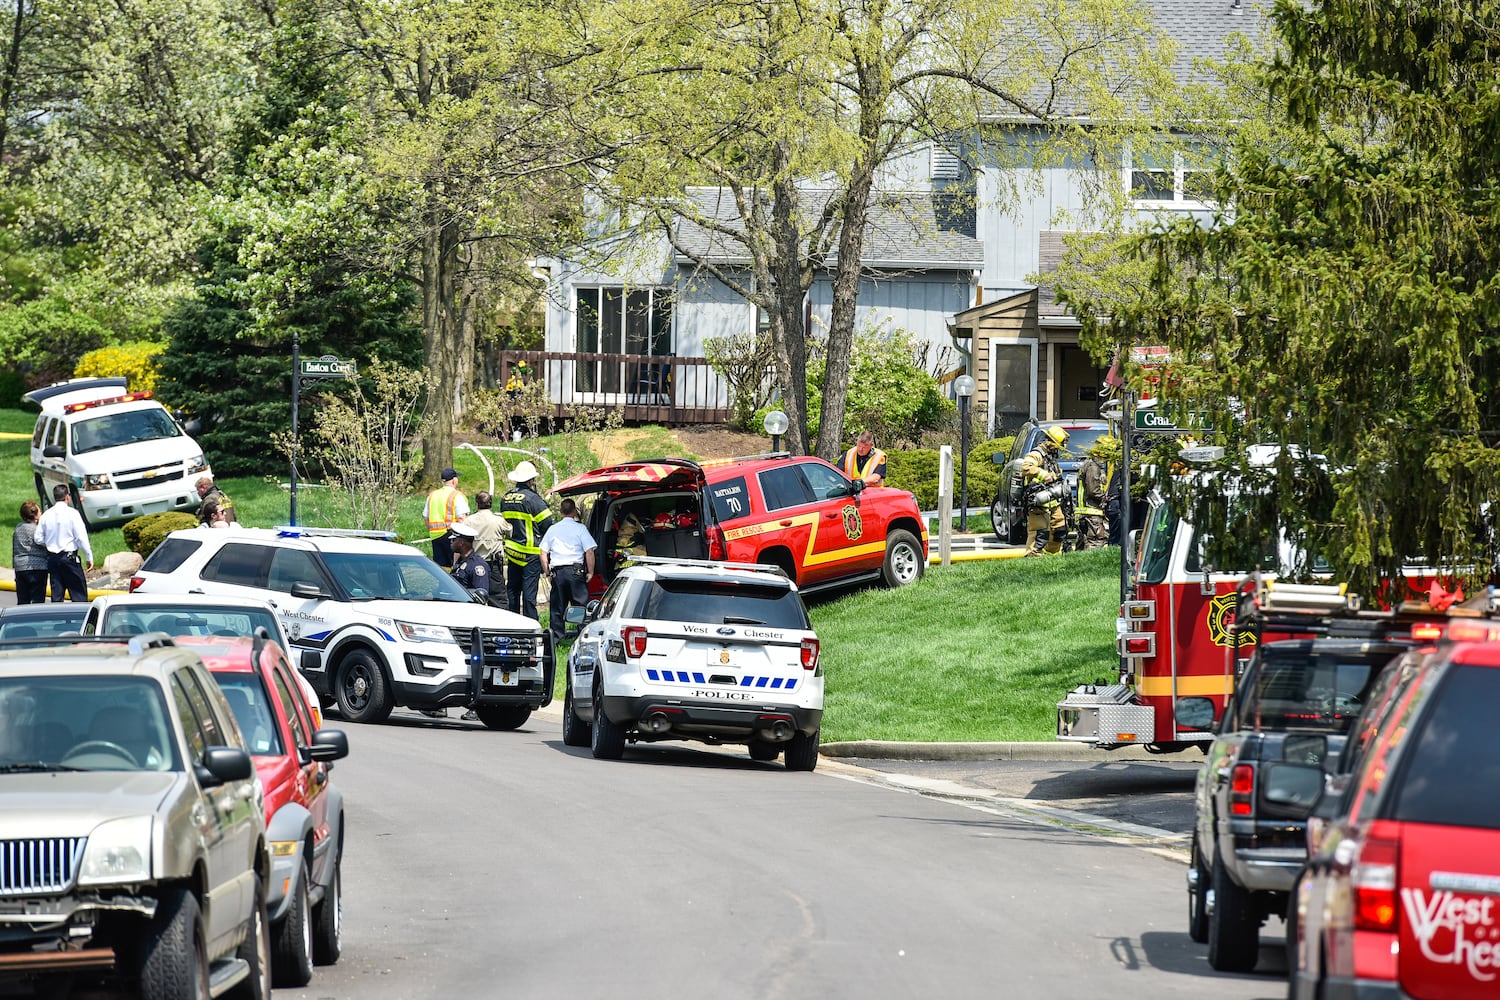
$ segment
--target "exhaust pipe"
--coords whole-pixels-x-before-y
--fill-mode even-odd
[[[791,724],[785,720],[777,720],[769,731],[767,738],[773,742],[784,742],[790,740],[793,734],[793,730]]]
[[[658,711],[649,714],[643,718],[639,727],[646,733],[657,734],[667,731],[670,727],[670,721],[665,713]]]

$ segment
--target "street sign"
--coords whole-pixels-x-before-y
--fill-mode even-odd
[[[1152,408],[1134,410],[1134,426],[1137,431],[1163,433],[1182,433],[1212,430],[1206,411],[1187,411],[1180,416],[1172,411]]]
[[[315,359],[301,359],[300,364],[300,376],[304,379],[350,379],[356,377],[356,363],[352,360],[339,359],[329,354]]]

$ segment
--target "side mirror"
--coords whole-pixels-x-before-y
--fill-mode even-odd
[[[230,781],[246,780],[254,775],[253,764],[249,755],[244,749],[220,746],[206,748],[203,761],[195,770],[198,779],[205,788],[214,787]]]
[[[581,626],[585,619],[587,612],[585,607],[574,605],[570,605],[565,612],[565,624],[571,626]]]
[[[584,621],[590,621],[597,617],[601,604],[600,600],[596,599],[592,599],[587,602],[584,611]]]
[[[313,734],[310,749],[311,760],[329,762],[341,759],[348,756],[349,746],[346,734],[342,730],[330,729],[319,729]]]
[[[478,588],[468,588],[467,591],[474,602],[479,604],[488,605],[490,604],[488,589]]]
[[[298,582],[293,584],[290,590],[290,597],[309,600],[317,600],[328,599],[329,595],[318,588],[315,584],[304,582]]]
[[[202,433],[202,422],[197,418],[193,418],[181,424],[182,429],[187,435],[195,437]]]
[[[1211,730],[1215,721],[1215,708],[1211,699],[1204,697],[1188,697],[1178,699],[1174,708],[1174,719],[1179,729],[1203,731]]]
[[[867,484],[861,479],[856,479],[851,481],[851,489],[850,496],[856,496],[862,492],[867,488]]]
[[[61,445],[49,445],[43,448],[43,457],[52,458],[65,458],[65,451]]]

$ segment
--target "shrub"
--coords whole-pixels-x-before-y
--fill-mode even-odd
[[[919,364],[920,349],[912,335],[902,330],[878,331],[859,333],[855,342],[845,414],[846,436],[851,437],[860,430],[870,430],[878,442],[915,441],[923,431],[944,425],[956,408],[953,402],[945,398],[936,378]],[[808,434],[816,436],[821,418],[822,390],[827,362],[817,357],[808,363]]]
[[[155,391],[158,377],[156,359],[165,349],[165,343],[142,341],[89,351],[80,357],[74,369],[74,377],[99,376],[125,376],[128,381],[127,390],[134,392]]]
[[[887,473],[885,485],[910,491],[915,495],[919,508],[923,510],[935,510],[938,503],[939,451],[929,449],[915,449],[887,453]],[[982,461],[976,459],[976,451],[971,448],[968,465],[968,494],[970,506],[988,505],[997,494],[999,482],[999,468],[990,462],[987,453]],[[955,510],[958,504],[960,483],[960,458],[955,449],[953,490]]]
[[[770,375],[775,359],[773,346],[768,335],[742,332],[731,336],[706,338],[704,356],[710,365],[725,381],[728,386],[732,411],[730,426],[743,431],[757,431],[756,415],[769,401],[774,380]]]
[[[127,546],[143,558],[147,558],[170,532],[195,527],[199,522],[195,515],[179,511],[172,511],[139,516],[122,525],[122,535]]]

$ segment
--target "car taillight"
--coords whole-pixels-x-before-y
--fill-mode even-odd
[[[1432,622],[1421,622],[1413,624],[1411,631],[1411,639],[1418,641],[1435,641],[1441,639],[1443,635],[1443,628],[1440,624]]]
[[[129,581],[129,592],[135,592],[144,582],[144,578],[139,576],[132,576]]]
[[[704,530],[708,543],[708,556],[710,560],[722,561],[727,559],[727,549],[722,528],[716,525],[708,525]]]
[[[806,670],[812,670],[816,668],[818,660],[820,648],[819,640],[815,638],[810,638],[801,640],[800,649],[802,667]]]
[[[642,626],[627,626],[621,631],[627,655],[633,659],[640,658],[646,652],[648,634],[646,628]]]
[[[1354,924],[1356,929],[1392,932],[1397,929],[1397,866],[1399,842],[1384,838],[1371,837],[1362,844],[1350,873],[1350,883],[1354,890]]]
[[[1230,810],[1232,816],[1247,816],[1253,814],[1253,798],[1255,782],[1255,770],[1250,764],[1235,765],[1231,775],[1230,798]]]

